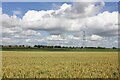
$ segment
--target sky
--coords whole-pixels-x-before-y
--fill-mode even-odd
[[[95,46],[110,47],[118,47],[118,3],[116,2],[3,2],[2,5],[2,10],[1,8],[2,14],[1,13],[2,19],[2,31],[1,29],[2,35],[2,44],[5,45],[50,45],[71,46],[78,46],[76,47],[84,46],[97,47]],[[86,36],[84,38],[83,34],[84,35]],[[85,39],[85,40],[82,39],[86,38]]]

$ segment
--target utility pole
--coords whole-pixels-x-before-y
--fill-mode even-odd
[[[86,46],[86,30],[85,29],[86,27],[87,28],[86,24],[85,23],[85,28],[84,29],[81,31],[83,32],[83,36],[81,37],[83,37],[82,41],[83,41],[82,45],[84,49]]]
[[[86,46],[86,40],[85,31],[83,29],[83,45],[82,43],[84,49]]]

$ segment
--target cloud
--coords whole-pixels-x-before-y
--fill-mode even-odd
[[[69,18],[64,16],[67,15],[67,17],[69,13],[63,12],[65,11],[72,6],[66,4],[66,3],[64,4],[63,4],[59,10],[55,10],[39,11],[34,11],[34,10],[26,12],[26,13],[23,17],[22,22],[23,20],[23,24],[22,27],[27,29],[38,30],[43,30],[49,32],[49,33],[54,35],[55,34],[60,35],[58,34],[63,34],[67,32],[81,32],[82,30],[86,30],[87,32],[87,34],[91,35],[93,34],[103,36],[112,36],[116,35],[116,34],[118,30],[118,25],[116,25],[118,22],[118,12],[110,12],[106,11],[93,16],[85,17],[83,18],[79,17]],[[73,14],[75,15],[76,14],[82,14],[78,12],[74,13],[74,11],[73,10]],[[85,29],[85,24],[88,27],[86,28]],[[63,8],[62,7],[62,6],[67,6]]]
[[[13,37],[21,37],[22,39],[23,35],[25,37],[29,36],[33,36],[40,35],[40,32],[34,31],[36,30],[31,30],[22,28],[22,19],[16,16],[17,15],[10,16],[6,14],[1,14],[2,18],[2,37],[10,37],[8,38]]]
[[[59,35],[50,35],[52,36],[48,36],[46,39],[46,40],[51,41],[60,41],[67,40]]]
[[[21,15],[23,13],[19,10],[14,10],[13,13],[15,15]]]
[[[27,11],[23,17],[23,23],[24,23],[23,27],[33,29],[37,29],[49,31],[52,33],[55,31],[59,33],[60,30],[60,32],[63,31],[79,31],[80,29],[80,27],[82,27],[84,23],[82,20],[82,18],[83,18],[94,15],[99,10],[103,4],[101,2],[99,5],[95,6],[95,4],[91,3],[83,2],[81,3],[76,3],[70,4],[64,3],[63,6],[62,4],[58,10],[45,10],[47,11],[41,10],[42,11],[29,10],[28,13]]]
[[[118,29],[118,25],[116,25],[118,22],[118,12],[113,12],[111,13],[107,11],[106,11],[102,13],[101,13],[96,16],[91,17],[87,19],[87,30],[89,33],[90,34],[94,34],[102,36],[107,36],[105,37],[113,36],[117,35]]]
[[[14,45],[21,44],[24,42],[22,39],[17,39],[7,38],[3,37],[2,40],[2,44],[7,45],[12,45],[10,44]]]
[[[92,35],[91,37],[91,41],[99,41],[103,39],[103,37],[96,35]]]
[[[76,37],[72,35],[68,35],[64,34],[65,35],[51,35],[47,37],[46,36],[46,40],[51,41],[68,41],[72,39],[74,40],[78,40],[82,38],[78,37]]]
[[[22,22],[21,24],[21,19],[16,16],[17,15],[10,16],[6,14],[2,14],[2,26],[10,28],[13,27],[21,26]]]
[[[77,3],[73,3],[73,4],[70,9],[69,7],[65,12],[67,17],[75,19],[73,18],[82,18],[92,16],[99,12],[100,9],[104,6],[104,2],[99,2],[99,4],[98,5],[94,5],[97,3],[93,2],[75,2]]]
[[[25,30],[21,32],[21,35],[26,36],[40,36],[41,34],[42,33],[32,30]]]
[[[21,18],[17,17],[16,15],[10,16],[6,14],[2,14],[1,16],[3,17],[2,22],[3,32],[2,30],[3,36],[5,38],[11,38],[9,39],[4,39],[4,41],[5,42],[3,43],[12,41],[13,44],[15,40],[15,43],[25,42],[28,43],[45,43],[52,44],[63,43],[66,45],[82,45],[82,42],[83,30],[86,31],[85,35],[87,36],[85,37],[90,37],[90,40],[94,42],[95,41],[99,41],[103,39],[105,37],[112,37],[117,35],[118,31],[118,22],[118,13],[117,11],[109,12],[107,11],[99,13],[99,11],[105,4],[101,2],[97,4],[93,2],[90,3],[84,2],[80,3],[76,3],[70,4],[65,3],[55,10],[39,10],[41,11],[31,10],[27,11],[23,17]],[[43,34],[39,31],[44,31],[48,33],[48,35],[47,36],[43,36],[45,35],[43,32]],[[19,12],[15,12],[15,14],[19,14]]]

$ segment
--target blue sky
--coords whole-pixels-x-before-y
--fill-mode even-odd
[[[64,3],[62,2],[4,2],[2,3],[3,13],[11,15],[13,15],[13,12],[12,11],[16,10],[20,10],[23,14],[23,15],[29,10],[34,10],[38,11],[43,10],[49,10],[53,9],[54,10],[55,9],[54,4],[61,5]],[[70,4],[70,3],[69,2],[69,4]]]
[[[52,10],[56,9],[54,5],[54,4],[57,5],[63,5],[61,4],[66,3],[64,2],[4,2],[2,3],[3,13],[10,15],[13,15],[13,11],[18,10],[22,12],[22,16],[23,15],[29,10],[34,10],[38,11],[43,10],[51,10],[52,8]],[[113,12],[114,11],[118,11],[118,3],[116,2],[105,2],[105,6],[102,8],[101,12],[106,11]],[[65,2],[67,3],[68,4],[72,4],[70,2]]]

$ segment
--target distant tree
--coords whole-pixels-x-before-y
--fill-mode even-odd
[[[22,47],[20,44],[19,47]]]
[[[99,47],[99,46],[96,48],[101,49],[105,49],[105,47]]]
[[[54,48],[54,46],[51,46],[51,48]]]
[[[40,45],[35,46],[38,48],[45,48],[47,46]]]
[[[71,46],[67,48],[73,48]]]
[[[111,48],[114,49],[116,49],[116,47]]]
[[[25,47],[25,45],[22,45],[22,47]]]
[[[58,46],[58,48],[61,48],[61,46]]]
[[[66,48],[64,46],[61,48]]]
[[[39,47],[36,45],[34,45],[34,47]]]
[[[81,46],[81,50],[83,47],[84,46]]]
[[[11,45],[8,46],[11,47]]]
[[[28,46],[28,48],[31,48],[31,46]]]

